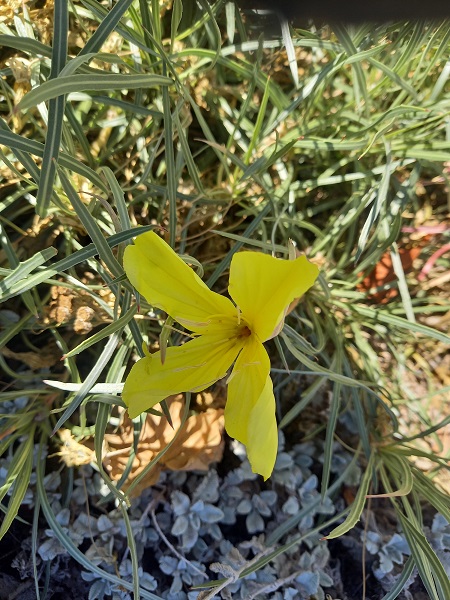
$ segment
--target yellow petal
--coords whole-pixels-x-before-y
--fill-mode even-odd
[[[266,481],[272,473],[276,459],[278,446],[278,433],[275,415],[275,400],[273,392],[272,379],[268,376],[262,392],[252,412],[248,430],[248,440],[246,445],[248,458],[253,471],[262,475]]]
[[[133,418],[162,400],[171,395],[186,391],[201,391],[224,376],[239,352],[244,342],[236,338],[228,339],[217,335],[215,336],[201,336],[180,346],[167,348],[164,364],[161,364],[161,357],[159,352],[143,358],[134,365],[126,380],[122,394],[123,399],[127,406],[130,417]]]
[[[203,323],[207,323],[210,316],[224,314],[233,317],[237,311],[229,299],[210,290],[192,269],[154,232],[148,232],[137,237],[133,246],[127,246],[124,255],[124,268],[131,283],[146,300],[153,306],[163,310],[176,320],[192,331],[201,331]]]
[[[319,272],[318,268],[303,256],[293,260],[284,260],[275,258],[269,255],[255,252],[241,252],[234,255],[231,263],[230,272],[229,293],[242,312],[244,318],[261,341],[265,341],[277,334],[283,323],[285,313],[292,300],[301,296],[314,284]]]
[[[228,397],[225,409],[225,426],[229,435],[246,445],[248,458],[254,472],[261,474],[266,479],[270,476],[276,459],[278,440],[275,413],[275,403],[270,376],[270,362],[266,350],[256,336],[251,336],[247,341],[237,360],[230,378],[228,388]]]

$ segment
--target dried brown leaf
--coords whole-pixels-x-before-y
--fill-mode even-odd
[[[78,466],[88,464],[95,460],[95,452],[85,445],[80,443],[75,440],[70,430],[66,429],[62,429],[57,431],[62,443],[60,451],[56,453],[67,466],[70,467]]]
[[[110,321],[110,317],[106,313],[99,305],[91,295],[83,290],[77,290],[66,288],[63,286],[51,286],[51,299],[49,304],[46,308],[46,314],[43,319],[44,324],[53,323],[57,325],[66,325],[71,326],[76,333],[83,334],[87,334],[97,325]],[[113,296],[108,289],[106,295],[99,293],[109,304],[113,304]]]
[[[5,347],[1,348],[0,352],[4,357],[19,361],[27,365],[30,369],[35,370],[52,367],[60,361],[61,357],[61,352],[55,344],[49,343],[45,348],[41,348],[39,352],[15,352]]]
[[[224,442],[222,435],[224,427],[223,409],[209,409],[203,412],[191,415],[182,427],[174,443],[133,491],[133,495],[138,495],[141,491],[157,482],[162,468],[168,468],[174,470],[208,470],[210,464],[222,460]],[[166,447],[180,428],[183,408],[182,394],[167,399],[173,423],[173,430],[165,417],[147,415],[137,447],[137,452],[133,460],[132,468],[123,489],[125,490],[152,460]],[[128,462],[133,441],[133,424],[125,412],[122,423],[116,434],[105,434],[105,440],[108,450],[104,457],[104,465],[113,480],[118,480],[122,475]]]

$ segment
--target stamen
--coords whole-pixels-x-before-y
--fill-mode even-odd
[[[189,370],[196,369],[203,367],[207,364],[206,361],[196,365],[189,365],[180,367],[173,369],[172,368],[172,372],[180,372]]]
[[[197,328],[198,327],[206,327],[210,324],[209,320],[205,322],[189,320],[178,317],[175,317],[176,322],[177,321],[186,328],[193,327]]]

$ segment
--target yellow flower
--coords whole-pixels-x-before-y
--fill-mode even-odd
[[[124,268],[132,285],[144,296],[151,305],[164,311],[193,334],[193,339],[180,346],[167,348],[163,363],[160,352],[144,357],[134,365],[124,385],[123,398],[132,419],[171,395],[187,391],[201,391],[223,377],[234,363],[233,369],[228,381],[228,396],[225,412],[225,426],[228,434],[244,444],[253,471],[262,475],[266,479],[271,475],[276,458],[278,441],[273,388],[270,376],[270,359],[262,343],[278,334],[283,325],[286,311],[292,300],[301,296],[313,285],[318,274],[318,268],[302,256],[293,260],[281,260],[265,254],[245,251],[233,255],[230,268],[229,293],[233,301],[210,290],[191,268],[153,231],[138,236],[134,245],[126,248],[124,258]]]

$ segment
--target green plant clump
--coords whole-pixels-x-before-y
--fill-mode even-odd
[[[449,23],[404,23],[294,27],[274,14],[269,17],[240,9],[232,2],[119,0],[113,3],[90,0],[48,0],[0,7],[0,300],[0,364],[3,372],[0,405],[0,539],[17,523],[31,535],[36,597],[46,598],[54,553],[46,546],[44,578],[35,559],[42,526],[51,529],[54,540],[94,578],[89,599],[133,593],[135,599],[168,597],[145,579],[129,513],[132,493],[157,465],[166,448],[127,484],[145,418],[132,421],[134,445],[121,476],[113,480],[105,469],[105,435],[116,431],[125,414],[120,392],[127,373],[145,346],[180,344],[181,335],[163,313],[136,295],[121,266],[124,249],[140,233],[156,229],[216,291],[223,292],[232,255],[244,247],[289,258],[289,241],[321,269],[317,284],[290,312],[280,337],[269,343],[279,428],[284,433],[286,455],[298,442],[321,445],[317,504],[333,501],[339,508],[327,521],[322,513],[309,527],[313,533],[331,540],[347,533],[376,506],[391,505],[410,554],[385,600],[397,598],[416,568],[431,600],[450,599],[449,569],[424,532],[430,505],[450,524],[447,448],[442,434],[448,426],[448,298],[449,236],[448,169],[450,150]],[[122,555],[131,560],[128,574],[104,567],[99,556],[87,555],[68,533],[77,513],[70,500],[80,464],[91,462],[105,489],[103,504],[118,507],[128,540]],[[210,598],[284,554],[300,548],[306,536],[297,529],[306,512],[298,509],[267,531],[260,557],[218,580],[211,576],[200,586],[183,579],[189,598]],[[259,489],[278,493],[240,508],[254,532],[272,511],[281,490],[275,478]],[[364,473],[349,505],[339,505],[346,476],[356,464]],[[50,475],[58,472],[61,516],[51,506]],[[353,459],[340,475],[332,465],[343,448]],[[212,507],[201,523],[210,526],[222,517]],[[182,421],[193,415],[187,394]],[[35,493],[33,511],[25,499]],[[78,442],[88,440],[83,457]],[[170,419],[168,403],[161,410]]]

